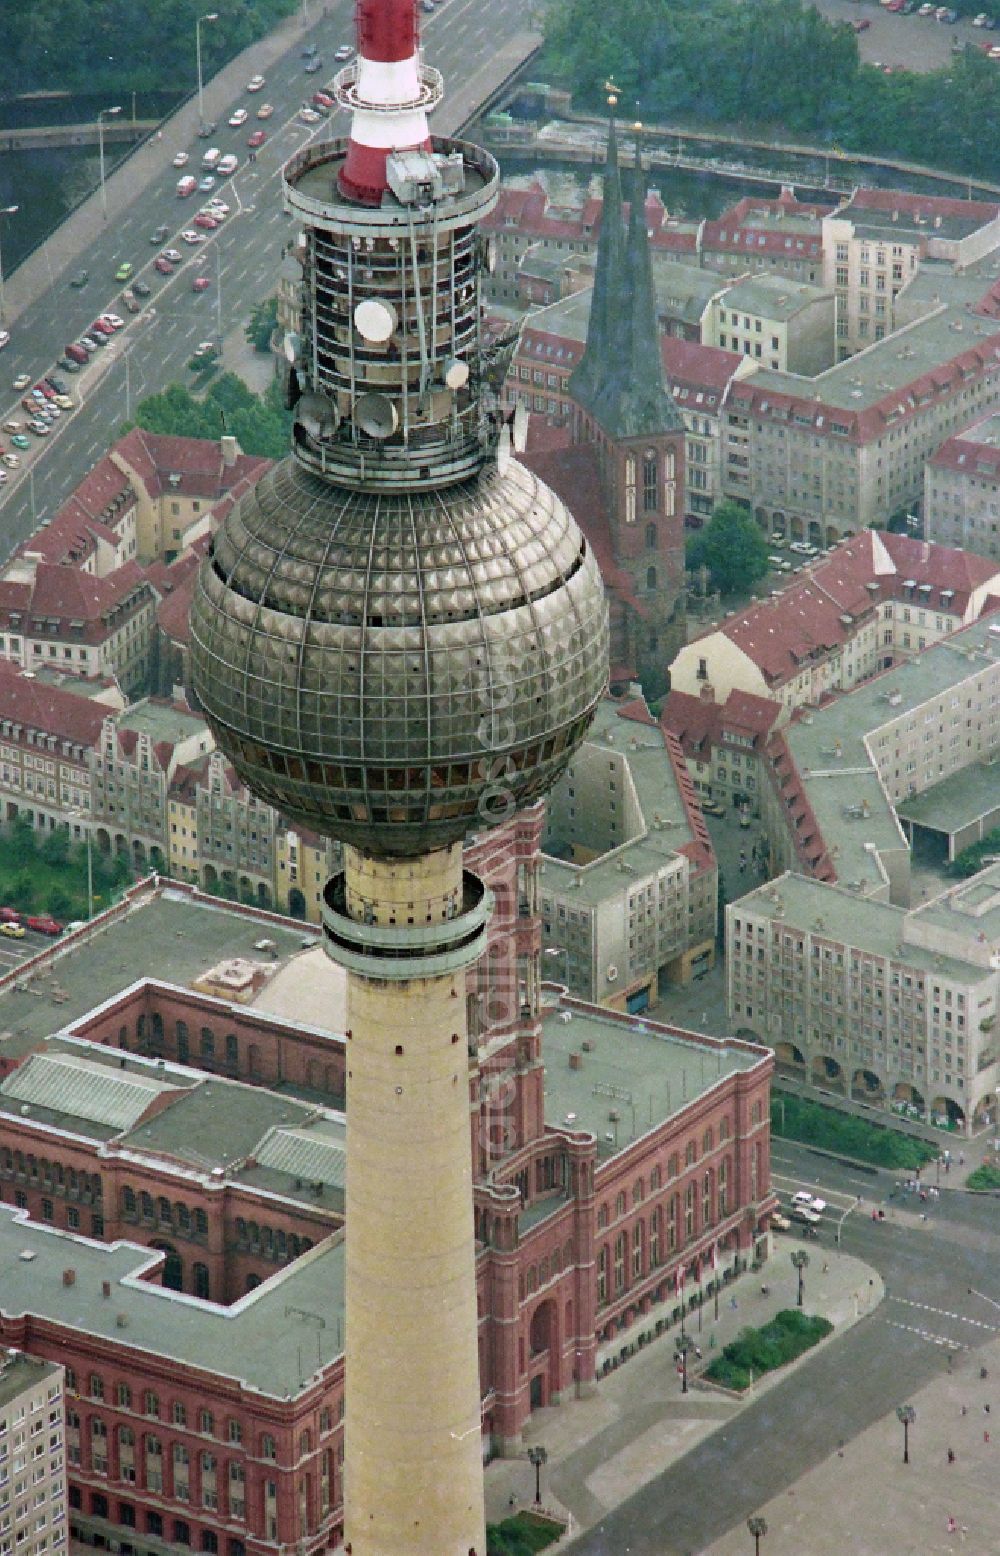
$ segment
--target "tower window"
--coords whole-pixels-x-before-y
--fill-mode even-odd
[[[654,591],[657,586],[657,572],[654,566],[647,567],[646,578],[646,584],[647,590]]]
[[[646,548],[649,550],[655,550],[657,545],[657,528],[654,522],[646,525]]]
[[[636,461],[634,455],[628,454],[625,460],[625,522],[629,524],[636,523]]]
[[[657,461],[655,451],[647,450],[643,457],[643,508],[645,512],[651,512],[656,510],[658,505],[658,478]]]

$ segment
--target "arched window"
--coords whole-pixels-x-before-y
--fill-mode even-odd
[[[616,1296],[622,1294],[625,1289],[627,1249],[627,1235],[624,1231],[619,1233],[615,1241],[614,1258],[614,1287]]]
[[[608,1298],[608,1249],[606,1244],[601,1247],[598,1258],[597,1299],[598,1307],[606,1305]]]
[[[668,1159],[668,1181],[674,1179],[678,1176],[679,1168],[679,1158],[677,1154],[673,1152]]]
[[[661,1261],[661,1245],[662,1211],[660,1207],[656,1207],[650,1216],[649,1229],[649,1254],[650,1270],[658,1267]]]
[[[607,1227],[609,1220],[609,1208],[606,1202],[599,1207],[597,1215],[597,1229],[603,1229]]]
[[[657,571],[655,566],[648,566],[646,572],[646,588],[651,591],[655,590],[657,586]]]
[[[719,1125],[719,1138],[720,1142],[727,1141],[730,1137],[730,1121],[728,1115],[722,1118]]]
[[[721,1161],[719,1165],[718,1198],[718,1213],[720,1217],[727,1215],[729,1210],[729,1198],[728,1194],[729,1184],[729,1157]]]
[[[172,1211],[171,1202],[165,1197],[158,1198],[158,1213],[160,1224],[172,1225]]]
[[[260,1457],[268,1461],[274,1461],[276,1458],[276,1445],[273,1436],[266,1434],[260,1438]]]
[[[140,1200],[141,1216],[143,1220],[152,1222],[155,1218],[154,1203],[152,1198],[147,1192],[143,1191],[140,1195]]]
[[[312,1448],[310,1431],[307,1429],[301,1432],[299,1440],[299,1456],[302,1457],[310,1453]]]
[[[626,1196],[623,1190],[616,1197],[615,1211],[616,1219],[624,1215],[626,1211]]]
[[[650,1176],[650,1193],[654,1192],[661,1187],[662,1177],[662,1171],[660,1166],[656,1165],[651,1169]]]
[[[711,1153],[714,1147],[714,1137],[712,1128],[708,1127],[703,1134],[702,1147],[702,1154],[707,1155]]]
[[[684,1207],[684,1216],[685,1220],[684,1229],[686,1240],[690,1240],[694,1235],[695,1189],[694,1183],[690,1181],[685,1188]]]
[[[190,1051],[188,1026],[184,1021],[178,1020],[176,1024],[176,1040],[177,1057],[180,1063],[188,1063]]]
[[[710,1169],[704,1173],[702,1185],[702,1196],[701,1219],[703,1228],[710,1226],[713,1222],[712,1209],[712,1173]]]
[[[215,1044],[214,1034],[211,1029],[204,1027],[201,1029],[200,1050],[201,1056],[203,1060],[211,1060],[214,1058]]]
[[[632,1266],[633,1281],[639,1282],[643,1275],[644,1223],[640,1218],[635,1224],[633,1229]]]
[[[657,546],[657,528],[654,522],[646,524],[646,548],[649,550],[655,550]]]
[[[657,460],[655,450],[650,449],[645,452],[643,458],[643,508],[646,513],[655,511],[658,505],[658,477]]]
[[[122,1204],[123,1214],[130,1216],[134,1216],[137,1211],[137,1204],[135,1192],[132,1188],[126,1185],[123,1189],[122,1194]]]
[[[208,1300],[210,1295],[210,1280],[208,1267],[202,1263],[194,1263],[192,1272],[195,1296],[203,1300]]]
[[[634,454],[628,453],[625,459],[625,524],[633,524],[636,520],[636,460]]]
[[[228,1067],[237,1068],[239,1063],[239,1051],[238,1040],[235,1034],[231,1033],[226,1035],[225,1040],[225,1060]]]
[[[667,1237],[668,1250],[672,1252],[676,1250],[678,1238],[678,1224],[679,1202],[678,1197],[675,1193],[670,1199],[668,1206]]]
[[[689,1166],[694,1164],[697,1159],[697,1147],[695,1141],[691,1140],[687,1145],[685,1155],[685,1163]]]

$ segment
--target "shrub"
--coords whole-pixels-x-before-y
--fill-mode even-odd
[[[805,1314],[796,1309],[780,1311],[774,1319],[760,1329],[747,1328],[716,1357],[706,1371],[706,1378],[739,1392],[748,1387],[753,1379],[787,1364],[811,1348],[832,1331],[833,1325],[822,1316]]]
[[[938,1150],[934,1144],[916,1136],[823,1105],[790,1093],[782,1093],[780,1100],[771,1099],[771,1126],[773,1135],[800,1141],[878,1165],[893,1168],[918,1168],[937,1156]]]

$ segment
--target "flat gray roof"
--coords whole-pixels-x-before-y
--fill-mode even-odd
[[[619,1021],[572,1001],[549,998],[543,1006],[543,1052],[545,1056],[545,1114],[548,1124],[592,1132],[597,1138],[602,1156],[621,1150],[730,1074],[749,1070],[770,1056],[729,1039],[712,1039],[637,1017]],[[617,1142],[606,1137],[617,1133],[609,1112],[618,1111]],[[579,1055],[579,1068],[570,1068],[570,1055]]]
[[[293,1397],[319,1367],[329,1365],[343,1350],[344,1310],[344,1247],[339,1233],[324,1241],[227,1308],[153,1285],[140,1276],[164,1257],[156,1251],[123,1241],[105,1244],[29,1221],[26,1212],[0,1203],[0,1265],[5,1273],[0,1288],[0,1310],[10,1318],[33,1314],[85,1334],[161,1358],[167,1371],[177,1362],[232,1379],[261,1394],[280,1399]],[[110,1301],[94,1300],[104,1281],[111,1283]],[[63,1272],[70,1267],[77,1274],[74,1284],[63,1283]]]
[[[114,996],[143,975],[186,987],[221,960],[238,957],[266,960],[254,947],[255,942],[267,937],[277,948],[272,966],[278,967],[301,950],[303,942],[317,943],[318,927],[241,915],[222,900],[201,897],[167,887],[151,888],[133,894],[131,912],[108,923],[98,921],[89,932],[79,932],[64,948],[55,941],[56,959],[43,964],[35,973],[27,970],[0,990],[0,1054],[20,1054],[37,1047],[38,1040],[71,1023]]]
[[[981,938],[995,948],[1000,938],[1000,865],[991,865],[973,877],[946,890],[930,901],[913,910],[913,916],[923,924],[937,925],[950,935],[963,932],[977,941]],[[986,968],[979,967],[979,975],[986,976]]]
[[[975,762],[918,795],[904,800],[898,805],[898,814],[907,821],[950,835],[1000,809],[1000,771],[980,762]]]
[[[55,1364],[23,1353],[9,1351],[0,1353],[0,1408],[4,1407],[24,1391],[35,1387],[47,1378],[56,1378],[62,1370]]]
[[[791,319],[805,308],[819,301],[833,298],[832,292],[818,286],[768,274],[751,276],[734,284],[726,289],[723,306],[772,319]]]
[[[167,741],[173,744],[204,732],[206,751],[214,747],[214,741],[203,718],[174,705],[146,700],[134,704],[119,716],[117,723],[119,728],[147,734],[155,741]]]

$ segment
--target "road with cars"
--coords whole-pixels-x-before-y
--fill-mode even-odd
[[[787,1266],[789,1251],[805,1247],[814,1270],[841,1220],[841,1247],[877,1270],[887,1288],[883,1301],[831,1345],[825,1347],[573,1543],[573,1556],[684,1556],[701,1551],[867,1427],[944,1371],[949,1353],[973,1354],[1000,1334],[1000,1239],[994,1199],[943,1193],[923,1204],[897,1187],[901,1175],[838,1161],[787,1141],[775,1141],[771,1155],[774,1179],[786,1208],[797,1190],[806,1189],[827,1201],[818,1240],[804,1241],[794,1233],[776,1235],[774,1259]],[[872,1221],[871,1210],[882,1207],[888,1219]],[[868,1293],[859,1290],[860,1311],[864,1314]],[[805,1296],[808,1309],[810,1272],[805,1270]],[[550,1479],[558,1497],[559,1470]]]
[[[49,519],[118,434],[139,399],[174,382],[191,381],[186,365],[200,341],[220,338],[246,318],[251,305],[274,292],[282,250],[292,233],[281,206],[280,167],[308,140],[346,133],[346,116],[339,112],[302,122],[301,105],[336,72],[336,49],[353,40],[353,7],[337,0],[323,21],[302,34],[270,69],[260,92],[240,92],[218,120],[212,138],[172,143],[168,121],[162,137],[162,171],[85,250],[64,277],[53,277],[42,295],[9,324],[12,339],[0,355],[0,422],[28,417],[11,385],[16,374],[28,374],[32,386],[54,370],[78,405],[18,455],[20,462],[0,491],[0,562],[41,523]],[[425,51],[452,88],[433,124],[437,133],[447,133],[473,110],[468,93],[489,61],[530,24],[530,0],[509,0],[501,7],[488,7],[484,0],[443,0],[434,13],[423,17]],[[55,364],[66,348],[109,310],[126,319],[72,379]],[[200,178],[203,152],[213,146],[240,159],[237,173],[186,199],[176,197],[177,179],[189,170]],[[186,245],[181,236],[213,193],[231,207],[218,229],[204,231],[204,243]],[[121,290],[137,280],[151,289],[140,314],[126,314]],[[155,259],[169,247],[183,256],[169,275],[155,270]],[[307,72],[306,47],[316,45],[323,68]],[[248,136],[258,128],[267,136],[249,161]],[[275,106],[274,115],[260,122],[255,115],[264,100]],[[247,120],[235,128],[226,122],[235,110],[246,109]],[[115,274],[124,263],[134,267],[125,284],[116,283]],[[172,165],[179,151],[190,157],[184,170]],[[85,270],[87,285],[75,289],[69,282]],[[0,447],[10,449],[10,435],[0,432]],[[154,244],[150,238],[165,225],[168,232]],[[209,283],[195,291],[196,275]]]

